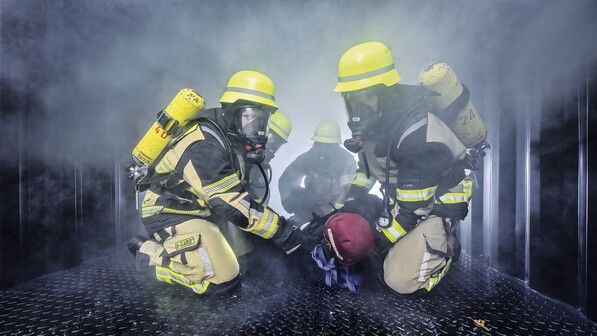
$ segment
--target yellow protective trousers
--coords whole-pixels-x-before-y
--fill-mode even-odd
[[[219,229],[214,223],[201,219],[193,219],[168,227],[161,232],[154,234],[154,238],[145,242],[138,251],[149,256],[149,266],[155,266],[155,276],[158,281],[174,284],[178,284],[190,289],[197,294],[203,294],[207,291],[210,284],[218,285],[232,280],[239,275],[239,264],[231,248]]]
[[[383,262],[384,276],[384,281],[391,289],[400,294],[411,294],[422,289],[429,291],[438,284],[448,271],[452,261],[452,253],[455,242],[453,228],[447,228],[448,222],[439,217],[432,215],[423,220],[411,231],[395,243],[390,249]]]

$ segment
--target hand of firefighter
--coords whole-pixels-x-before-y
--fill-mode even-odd
[[[298,188],[292,190],[289,197],[283,199],[283,205],[285,209],[288,213],[295,213],[300,212],[306,210],[311,210],[312,208],[310,205],[312,197],[306,193],[306,189],[302,188]]]
[[[370,225],[375,239],[375,248],[374,253],[381,256],[385,256],[389,250],[393,245],[382,232],[379,231],[377,225],[377,221],[379,217],[382,200],[376,196],[368,194],[353,200],[347,201],[341,210],[341,212],[352,212],[357,213],[364,217]]]
[[[373,228],[371,229],[374,229],[375,245],[374,254],[380,255],[381,256],[385,256],[388,252],[390,248],[395,244],[391,242],[384,235]]]
[[[279,227],[275,234],[272,238],[273,243],[287,254],[290,254],[296,251],[301,245],[303,241],[302,232],[294,225],[283,217],[279,217]]]

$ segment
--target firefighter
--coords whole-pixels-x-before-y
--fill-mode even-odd
[[[311,139],[314,141],[312,147],[306,152],[297,157],[285,170],[279,179],[278,184],[282,205],[287,212],[294,214],[293,219],[298,223],[305,223],[310,221],[314,213],[319,216],[326,214],[338,207],[348,191],[355,173],[356,165],[354,157],[340,146],[341,142],[340,129],[336,122],[326,120],[318,124]]]
[[[338,81],[333,91],[341,93],[348,116],[348,125],[352,132],[352,137],[344,142],[346,148],[357,154],[359,159],[357,173],[348,194],[346,204],[368,205],[367,210],[375,209],[377,216],[362,214],[373,225],[378,253],[383,258],[383,269],[379,277],[389,288],[398,294],[418,296],[429,292],[440,282],[459,253],[455,230],[457,223],[467,215],[469,202],[473,191],[473,180],[464,174],[466,148],[450,128],[434,113],[428,97],[438,95],[421,86],[399,84],[400,76],[395,66],[391,52],[385,44],[375,41],[359,44],[347,50],[340,59],[338,67]],[[373,199],[367,194],[376,181],[382,185],[383,200]]]
[[[259,203],[267,204],[270,194],[269,185],[271,181],[272,173],[270,162],[275,156],[280,147],[287,143],[292,127],[291,120],[278,110],[271,117],[267,143],[265,157],[260,170],[259,165],[253,164],[247,165],[247,176],[249,176],[247,190],[251,196]],[[232,223],[220,223],[220,228],[238,258],[248,254],[254,250],[257,237],[242,230]]]
[[[258,164],[264,161],[269,119],[278,107],[274,99],[274,84],[270,78],[257,71],[243,70],[232,75],[220,100],[221,108],[208,109],[191,118],[184,133],[176,138],[154,170],[159,176],[147,191],[142,203],[142,222],[151,238],[135,237],[128,243],[128,247],[135,256],[137,267],[149,271],[158,281],[185,286],[198,294],[213,294],[225,291],[239,283],[239,263],[231,248],[216,223],[229,222],[246,231],[271,241],[288,254],[297,249],[301,243],[300,231],[270,208],[262,205],[249,195],[246,189],[246,164]]]
[[[267,180],[267,186],[271,182],[272,174],[270,163],[278,151],[284,144],[288,143],[288,139],[292,130],[292,123],[290,119],[278,110],[271,118],[268,137],[267,145],[264,162],[262,164]],[[249,191],[258,201],[265,197],[266,189],[266,182],[257,165],[250,165],[249,180]],[[267,190],[268,196],[265,202],[267,204],[271,191]]]

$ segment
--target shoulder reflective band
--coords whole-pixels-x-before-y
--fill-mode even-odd
[[[233,87],[228,87],[227,86],[226,91],[231,92],[235,92],[249,94],[269,99],[273,101],[275,101],[275,97],[272,95],[267,94],[259,91],[243,88]]]
[[[371,77],[387,72],[395,68],[395,66],[393,62],[392,64],[388,65],[388,66],[371,71],[356,75],[338,77],[338,82],[349,82]]]
[[[422,127],[428,123],[427,117],[425,117],[412,125],[405,131],[399,140],[398,144],[396,145],[396,149],[398,149],[405,138],[412,133],[418,129]]]

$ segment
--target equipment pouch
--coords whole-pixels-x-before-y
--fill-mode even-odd
[[[426,248],[428,253],[442,257],[451,257],[451,253],[449,253],[448,248],[447,239],[440,237],[436,237],[424,235],[426,243]]]
[[[170,231],[170,236],[163,243],[166,252],[165,257],[172,257],[179,254],[196,249],[200,244],[200,234],[196,227],[196,223],[190,222],[186,222],[166,228],[166,231]]]

